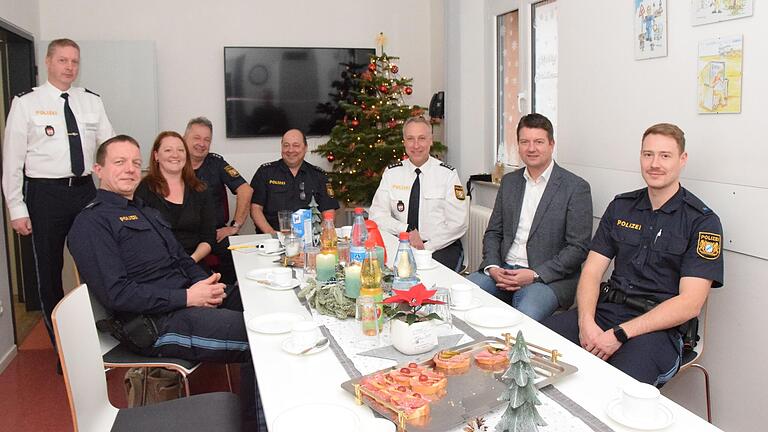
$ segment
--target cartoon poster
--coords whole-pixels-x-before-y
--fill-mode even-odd
[[[634,0],[634,45],[635,59],[637,60],[667,56],[667,0]]]
[[[743,35],[734,36],[711,39],[700,41],[698,50],[697,101],[699,113],[740,113],[741,109],[742,81]]]
[[[753,0],[692,0],[691,8],[692,24],[693,26],[752,16],[753,12]]]

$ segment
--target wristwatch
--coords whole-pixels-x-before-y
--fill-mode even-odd
[[[533,271],[533,277],[534,275],[533,282],[536,283],[543,283],[543,281],[539,274],[534,270]]]
[[[616,326],[612,328],[612,329],[617,340],[622,343],[622,344],[627,342],[629,338],[624,329],[619,325]]]
[[[233,220],[230,225],[232,227],[234,227],[239,231],[242,225],[237,222],[238,221]]]

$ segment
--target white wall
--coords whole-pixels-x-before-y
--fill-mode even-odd
[[[0,232],[0,304],[2,308],[0,312],[0,372],[2,372],[9,362],[14,358],[16,351],[14,340],[12,313],[13,304],[11,300],[11,294],[8,284],[8,269],[6,263],[5,232]],[[37,39],[39,32],[38,0],[33,0],[21,2],[13,0],[0,0],[0,20]],[[0,209],[0,219],[4,217],[4,209]]]
[[[427,105],[436,88],[432,84],[435,69],[432,64],[442,65],[442,33],[433,36],[433,13],[442,14],[441,5],[426,1],[395,0],[384,4],[365,1],[345,0],[304,1],[296,0],[271,1],[231,0],[215,3],[200,3],[176,0],[155,1],[141,0],[131,2],[71,0],[64,9],[56,0],[40,0],[40,37],[47,39],[64,36],[79,40],[154,40],[156,45],[159,107],[159,128],[182,131],[190,117],[205,115],[214,123],[214,151],[222,154],[249,180],[261,163],[279,158],[279,138],[259,139],[226,139],[225,132],[223,46],[283,46],[374,47],[376,34],[381,31],[388,37],[387,52],[400,57],[400,74],[414,78],[414,92],[407,103]],[[328,163],[317,154],[307,157],[312,162]],[[310,148],[326,141],[321,138],[310,138]]]
[[[646,127],[661,120],[678,123],[686,132],[690,158],[682,182],[720,214],[725,230],[725,287],[713,291],[710,298],[707,345],[702,362],[711,372],[714,424],[725,430],[757,430],[768,421],[763,399],[768,379],[759,369],[760,359],[768,357],[768,347],[764,342],[765,310],[768,305],[768,262],[760,257],[768,257],[768,228],[761,222],[768,208],[768,148],[764,144],[764,98],[768,93],[768,58],[761,44],[768,39],[768,11],[755,7],[755,17],[696,27],[690,26],[689,2],[669,1],[669,57],[642,61],[633,60],[632,1],[605,0],[560,1],[559,117],[558,162],[585,177],[592,185],[595,217],[599,217],[614,194],[644,185],[638,169],[640,136]],[[490,169],[494,147],[488,130],[481,127],[493,113],[493,90],[480,97],[471,97],[476,86],[491,85],[469,76],[478,61],[492,69],[494,59],[482,37],[495,23],[481,17],[495,1],[465,2],[446,0],[447,44],[455,46],[446,59],[449,95],[449,139],[459,139],[477,153],[462,160],[462,176]],[[700,115],[695,112],[696,47],[700,39],[744,33],[744,94],[741,114]],[[700,415],[705,416],[702,378],[696,371],[688,371],[663,388],[665,394]]]

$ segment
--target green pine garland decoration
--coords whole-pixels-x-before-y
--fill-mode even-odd
[[[402,124],[410,117],[424,114],[424,108],[405,104],[405,96],[412,94],[412,79],[399,76],[398,57],[390,56],[384,52],[382,42],[380,55],[371,56],[369,65],[347,64],[340,80],[333,83],[338,93],[332,97],[345,116],[332,129],[329,141],[319,146],[314,152],[324,155],[333,165],[332,172],[328,173],[339,200],[345,203],[366,204],[370,203],[380,182],[382,173],[387,166],[406,157],[402,136]],[[432,145],[432,154],[443,154],[447,147],[436,141]],[[325,105],[322,109],[326,112],[335,112],[334,107]]]

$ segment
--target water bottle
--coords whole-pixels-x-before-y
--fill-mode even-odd
[[[394,274],[393,289],[402,290],[407,290],[418,283],[416,275],[416,266],[413,252],[410,245],[409,234],[406,232],[401,232],[399,236],[399,243],[393,265]]]
[[[368,238],[368,232],[363,215],[363,209],[358,207],[359,208],[355,208],[355,213],[350,242],[350,262],[357,262],[361,263],[365,260],[366,252],[365,245]]]

